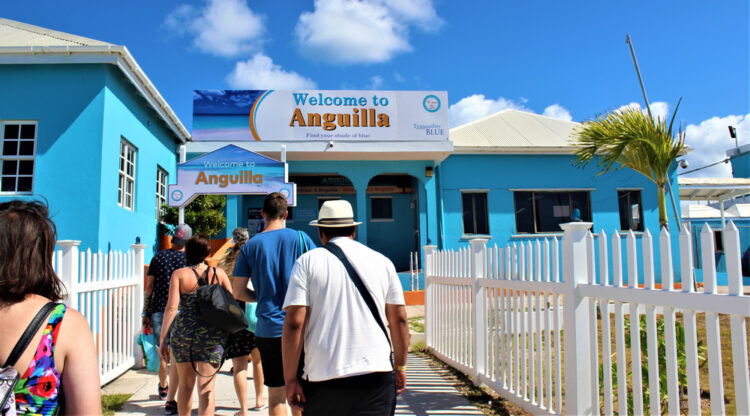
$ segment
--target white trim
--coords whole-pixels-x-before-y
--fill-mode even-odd
[[[0,191],[0,196],[20,196],[33,195],[34,191],[35,178],[37,170],[36,155],[39,133],[39,119],[13,120],[4,120],[0,119],[0,162],[6,161],[14,161],[18,162],[25,161],[32,161],[31,186],[31,191],[15,191],[11,192],[5,191]],[[28,155],[5,156],[2,154],[5,140],[4,135],[4,126],[9,124],[19,126],[18,138],[14,141],[18,142],[17,154],[20,152],[20,145],[22,141],[28,142],[30,139],[20,139],[22,125],[33,125],[34,127],[33,147],[32,154]],[[17,164],[16,169],[16,173],[12,176],[16,178],[16,183],[15,188],[18,189],[18,179],[21,177],[29,177],[29,175],[22,175],[18,174],[20,166]],[[0,170],[0,188],[1,186],[2,170]]]
[[[182,143],[192,140],[190,134],[170,107],[131,55],[125,46],[113,45],[105,46],[60,46],[0,47],[0,64],[65,64],[88,63],[102,63],[113,64],[117,66],[167,125]]]
[[[137,154],[138,148],[130,142],[123,136],[121,136],[119,153],[118,154],[118,206],[122,207],[127,210],[133,212],[135,211],[136,181],[137,167]],[[132,182],[132,192],[130,195],[130,205],[126,203],[128,195],[127,185]],[[132,163],[128,157],[128,152],[132,148]],[[128,165],[132,165],[132,175],[128,174]],[[125,162],[123,167],[121,167],[123,158]],[[122,153],[125,148],[125,154]]]

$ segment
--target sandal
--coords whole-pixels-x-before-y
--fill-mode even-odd
[[[254,411],[260,411],[264,410],[268,408],[268,403],[262,405],[253,407],[247,410]]]

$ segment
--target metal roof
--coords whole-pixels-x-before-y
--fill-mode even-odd
[[[680,201],[723,201],[750,194],[750,179],[746,178],[678,178],[679,192]]]
[[[11,20],[0,17],[0,45],[5,46],[17,46],[21,47],[40,46],[99,46],[114,45],[109,43],[53,30]]]
[[[449,134],[456,153],[490,152],[501,153],[571,153],[575,150],[571,140],[571,133],[580,123],[562,120],[528,112],[510,109],[506,109],[494,114],[452,129]]]
[[[191,141],[190,134],[176,115],[142,70],[125,46],[117,45],[36,26],[3,18],[0,18],[0,64],[65,64],[88,63],[105,63],[117,66],[181,142]]]

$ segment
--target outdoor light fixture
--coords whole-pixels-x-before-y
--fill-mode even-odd
[[[736,128],[732,126],[728,126],[728,128],[730,135],[731,138],[736,139],[737,137],[736,132]]]
[[[433,176],[433,168],[431,167],[426,167],[425,170],[425,176],[429,178]]]
[[[679,166],[683,169],[685,169],[689,166],[689,162],[685,159],[681,159],[679,162]]]

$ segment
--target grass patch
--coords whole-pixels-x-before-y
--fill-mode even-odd
[[[425,329],[424,318],[423,316],[420,316],[416,317],[408,318],[408,322],[410,330],[417,333],[424,333]]]
[[[116,411],[120,410],[122,406],[133,394],[112,394],[110,395],[101,395],[101,402],[103,415],[108,416],[114,415]]]

